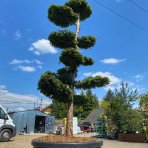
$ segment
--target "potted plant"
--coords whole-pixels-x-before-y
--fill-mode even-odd
[[[80,22],[85,20],[85,19],[89,18],[92,13],[92,9],[86,0],[69,0],[63,5],[51,5],[48,10],[48,19],[56,25],[65,28],[73,25],[77,26],[75,32],[70,31],[66,29],[64,30],[57,31],[50,33],[49,38],[50,43],[55,47],[61,48],[62,50],[61,54],[59,58],[60,62],[64,64],[64,67],[60,69],[55,73],[48,71],[42,74],[40,79],[38,83],[38,88],[42,94],[50,98],[63,102],[67,104],[67,119],[66,132],[66,136],[48,136],[37,139],[32,141],[32,145],[36,148],[43,147],[55,147],[53,148],[61,147],[68,148],[79,147],[79,148],[83,147],[87,148],[88,147],[96,148],[101,147],[102,143],[97,141],[97,139],[89,138],[79,138],[73,137],[73,120],[72,122],[73,116],[73,103],[74,99],[84,99],[79,95],[75,95],[75,89],[87,89],[106,86],[105,85],[109,84],[109,79],[106,77],[97,76],[93,77],[89,77],[81,81],[76,81],[78,71],[78,67],[82,66],[88,66],[93,65],[94,62],[92,58],[85,56],[81,55],[80,49],[87,49],[94,46],[96,42],[95,37],[91,36],[79,36],[80,26]]]

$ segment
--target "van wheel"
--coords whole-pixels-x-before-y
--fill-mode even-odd
[[[9,141],[12,136],[12,132],[8,129],[5,129],[1,131],[0,136],[0,141],[5,142]]]

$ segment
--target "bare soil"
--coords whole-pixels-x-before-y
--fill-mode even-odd
[[[87,142],[96,142],[100,140],[97,138],[82,137],[70,137],[68,138],[64,136],[59,136],[55,135],[57,136],[45,136],[35,139],[38,141],[47,142],[51,142],[64,143],[64,142],[68,143],[72,143]]]

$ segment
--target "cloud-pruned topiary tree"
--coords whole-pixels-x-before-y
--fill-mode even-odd
[[[66,136],[69,137],[73,136],[73,128],[72,124],[73,114],[73,102],[75,98],[78,98],[78,95],[75,94],[75,89],[88,89],[105,86],[105,85],[109,84],[109,79],[106,77],[99,77],[101,76],[91,77],[87,78],[81,81],[76,81],[78,69],[81,65],[88,66],[93,65],[94,61],[89,57],[84,56],[81,54],[79,49],[87,49],[94,46],[96,42],[95,37],[91,36],[85,36],[79,37],[80,26],[80,22],[85,20],[85,19],[89,18],[92,13],[92,9],[86,0],[69,0],[63,5],[51,5],[48,10],[48,19],[56,25],[65,28],[75,24],[77,30],[74,32],[67,30],[68,29],[57,31],[50,33],[49,38],[48,38],[52,45],[56,47],[63,49],[59,58],[60,62],[64,64],[65,66],[57,71],[57,73],[53,73],[49,71],[42,74],[40,79],[38,83],[38,90],[46,96],[59,101],[67,103],[67,117]]]

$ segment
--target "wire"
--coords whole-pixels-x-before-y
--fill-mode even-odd
[[[1,102],[1,104],[10,105],[18,104],[23,105],[27,104],[25,105],[30,104],[32,105],[34,102],[30,103],[32,102]],[[44,105],[46,105],[46,103],[41,104]]]
[[[27,103],[23,102],[24,103],[20,102],[3,102],[0,104],[32,104],[34,103],[30,103],[28,102],[29,103],[25,102]]]
[[[137,24],[123,16],[119,14],[110,8],[95,0],[92,0],[95,2],[99,5],[103,7],[105,9],[116,15],[124,20],[129,23],[144,31],[147,32],[148,32],[148,30],[145,28]]]
[[[24,102],[14,101],[10,101],[8,102],[1,102],[1,104],[33,104],[35,102]],[[50,100],[47,98],[41,100],[45,101],[43,100]],[[46,105],[46,103],[41,103],[44,105]]]
[[[132,0],[129,0],[131,3],[141,10],[146,13],[148,13],[148,10],[147,10],[143,8],[138,4]]]

